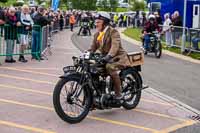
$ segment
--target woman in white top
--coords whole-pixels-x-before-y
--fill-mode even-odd
[[[28,43],[29,45],[29,40],[28,36],[29,32],[31,29],[34,23],[32,19],[29,11],[29,7],[27,5],[23,5],[21,14],[20,15],[20,21],[22,25],[22,29],[20,33],[20,45],[21,43],[20,51],[20,55],[19,60],[20,62],[24,62],[24,63],[28,61],[26,59],[25,61],[24,55],[24,51],[27,47]]]
[[[166,43],[167,47],[173,46],[172,45],[172,39],[171,26],[170,26],[172,22],[170,19],[169,14],[168,13],[164,15],[165,19],[163,27],[163,31],[165,34]]]

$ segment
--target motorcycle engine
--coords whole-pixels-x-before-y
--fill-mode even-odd
[[[95,85],[98,90],[99,91],[101,95],[97,96],[95,96],[95,100],[94,102],[97,108],[99,109],[103,109],[108,108],[108,100],[109,100],[111,96],[110,94],[106,94],[106,89],[107,85],[106,80],[100,77],[99,76],[99,80],[96,80]]]

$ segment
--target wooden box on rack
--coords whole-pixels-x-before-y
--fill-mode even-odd
[[[128,56],[131,66],[132,67],[142,65],[144,64],[144,53],[142,52],[131,52],[133,53],[129,53]]]

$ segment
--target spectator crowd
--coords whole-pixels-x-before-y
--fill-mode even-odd
[[[25,63],[29,60],[26,60],[24,55],[26,54],[25,52],[29,46],[31,49],[32,59],[39,60],[37,59],[43,60],[42,56],[41,55],[41,40],[42,40],[41,36],[42,28],[46,26],[49,26],[49,31],[52,32],[62,31],[65,28],[69,28],[72,32],[75,25],[81,25],[81,22],[83,18],[83,16],[87,15],[87,17],[90,23],[91,28],[95,27],[94,26],[94,18],[95,14],[91,12],[86,12],[74,10],[67,11],[63,11],[59,10],[55,11],[41,7],[30,7],[26,5],[21,6],[23,7],[12,7],[0,8],[0,33],[2,38],[3,36],[5,43],[0,42],[0,45],[5,45],[6,52],[4,53],[0,53],[0,54],[4,54],[6,55],[5,62],[8,63],[14,63],[17,61],[13,58],[13,54],[19,54],[19,61]],[[19,51],[16,51],[15,48],[17,43],[21,45],[20,46]],[[31,34],[31,42],[30,39],[30,32]]]
[[[4,38],[4,46],[2,47],[3,44],[2,41],[0,42],[1,48],[5,47],[6,50],[5,53],[0,53],[6,55],[5,62],[8,63],[14,63],[17,61],[13,58],[13,54],[19,54],[19,61],[25,63],[29,60],[25,60],[26,49],[31,48],[32,59],[38,60],[38,59],[42,60],[43,59],[41,55],[42,51],[42,46],[41,42],[42,38],[41,34],[43,27],[48,26],[50,32],[62,31],[63,29],[68,28],[73,32],[74,26],[81,26],[83,22],[87,22],[90,28],[88,33],[91,34],[90,29],[95,28],[95,16],[96,12],[90,12],[74,10],[66,11],[59,10],[55,11],[41,7],[30,7],[26,5],[21,6],[23,7],[12,7],[0,8],[0,36]],[[114,27],[127,27],[129,26],[145,28],[148,22],[149,15],[155,15],[155,21],[158,25],[162,25],[162,31],[165,35],[165,40],[168,47],[175,45],[176,40],[178,40],[182,34],[182,19],[178,11],[176,11],[172,14],[166,13],[164,16],[164,21],[162,18],[159,11],[152,13],[146,14],[145,12],[141,12],[137,11],[136,13],[110,13],[111,19],[111,25]],[[192,38],[193,47],[195,50],[199,50],[198,44],[200,41],[200,31],[196,36]],[[15,50],[16,44],[20,44],[18,52]],[[82,29],[79,30],[79,35]],[[31,32],[31,37],[29,36]]]
[[[113,16],[113,20],[114,26],[124,27],[133,25],[132,26],[135,28],[141,28],[144,30],[146,26],[148,26],[149,17],[150,15],[154,15],[155,17],[155,22],[153,22],[157,24],[161,27],[162,31],[162,34],[166,35],[164,36],[166,44],[167,47],[171,47],[175,46],[180,45],[180,40],[182,35],[183,27],[182,17],[180,15],[179,11],[176,11],[170,15],[170,13],[165,13],[163,18],[159,10],[156,12],[146,14],[145,12],[141,11],[136,11],[135,14],[126,13],[124,14],[114,14]],[[200,33],[200,29],[196,29],[191,31],[192,30],[187,31],[187,41],[191,42],[191,48],[194,50],[198,50],[199,52]],[[190,33],[193,32],[194,34]]]

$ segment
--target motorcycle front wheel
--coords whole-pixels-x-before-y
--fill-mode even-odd
[[[72,124],[81,122],[88,114],[91,106],[92,101],[91,98],[91,94],[88,88],[89,87],[84,86],[80,81],[80,76],[75,76],[69,75],[68,77],[60,79],[56,85],[53,94],[53,104],[56,112],[60,118],[66,122],[70,123]]]
[[[156,45],[155,46],[155,54],[156,58],[160,58],[162,54],[162,47],[161,42],[158,41]]]

